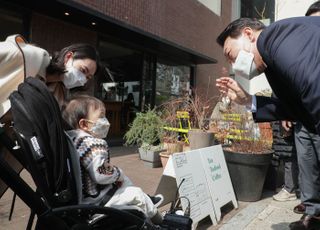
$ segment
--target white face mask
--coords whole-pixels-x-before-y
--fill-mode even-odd
[[[240,76],[246,79],[247,79],[251,80],[254,76],[255,77],[259,75],[259,73],[256,66],[254,62],[254,57],[253,53],[242,50],[240,50],[237,57],[235,61],[236,62],[232,64],[233,71],[234,69],[235,76]]]
[[[94,137],[103,139],[104,138],[107,136],[110,126],[110,124],[106,117],[102,118],[99,118],[94,124],[90,130]]]
[[[71,65],[65,69],[68,71],[64,74],[63,84],[64,82],[65,87],[69,89],[86,85],[87,79],[84,73],[83,73],[79,70]]]

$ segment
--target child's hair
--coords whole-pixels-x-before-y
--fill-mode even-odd
[[[80,95],[82,96],[77,96],[71,99],[67,102],[62,110],[62,116],[65,121],[70,127],[71,129],[75,129],[79,128],[79,124],[80,119],[84,119],[88,118],[89,113],[90,109],[97,110],[99,109],[104,110],[105,106],[103,102],[98,99],[94,97],[85,95]]]

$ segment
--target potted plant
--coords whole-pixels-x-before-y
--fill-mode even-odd
[[[163,167],[165,167],[167,161],[170,155],[179,152],[183,152],[187,148],[188,144],[187,134],[189,129],[188,122],[181,114],[185,113],[184,103],[185,99],[184,97],[180,97],[168,101],[159,106],[162,112],[162,119],[165,124],[164,129],[164,134],[161,142],[165,151],[160,153],[160,157]]]
[[[203,95],[196,90],[194,90],[192,95],[187,95],[174,99],[162,104],[160,108],[164,111],[165,116],[164,117],[165,123],[168,124],[167,130],[174,131],[180,135],[180,139],[184,139],[189,145],[190,149],[194,149],[206,147],[210,146],[214,144],[214,136],[213,132],[209,130],[209,125],[210,117],[214,103],[215,97],[208,97],[207,95]]]
[[[174,135],[170,136],[169,134],[165,134],[165,136],[162,141],[164,151],[159,154],[162,166],[165,167],[170,155],[176,153],[185,151],[184,150],[185,142],[178,140],[178,138]]]
[[[188,137],[190,142],[190,149],[204,148],[210,146],[214,144],[214,132],[209,129],[210,117],[213,109],[214,101],[217,99],[214,97],[208,98],[208,95],[203,95],[196,90],[195,90],[193,94],[189,96],[187,104],[191,119],[191,128],[188,133]]]
[[[159,154],[163,149],[162,145],[160,145],[160,140],[162,139],[164,131],[163,129],[164,123],[159,114],[155,109],[149,109],[145,112],[137,113],[135,118],[131,124],[129,125],[129,129],[126,133],[124,137],[126,141],[125,144],[128,145],[138,145],[139,149],[140,159],[144,161],[146,166],[157,167],[161,166]]]
[[[260,200],[265,179],[269,165],[271,161],[273,151],[271,150],[272,139],[272,135],[265,130],[261,132],[258,124],[253,121],[251,113],[248,113],[244,107],[234,105],[222,113],[222,119],[217,121],[218,133],[216,137],[224,146],[224,153],[234,190],[238,200],[245,201],[255,201]]]

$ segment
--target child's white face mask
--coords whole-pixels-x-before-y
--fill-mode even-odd
[[[110,126],[110,124],[106,117],[102,118],[100,118],[94,123],[92,127],[89,131],[91,132],[94,137],[103,139],[104,138],[107,136]]]

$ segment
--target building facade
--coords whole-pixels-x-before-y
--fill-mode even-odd
[[[171,98],[190,92],[190,87],[205,92],[212,96],[218,95],[215,85],[215,79],[221,75],[222,66],[228,66],[222,53],[222,49],[216,44],[215,40],[218,35],[231,21],[240,17],[254,17],[260,19],[267,25],[279,19],[295,16],[303,16],[308,7],[315,0],[276,0],[152,0],[61,0],[39,1],[0,0],[0,39],[4,40],[8,35],[20,33],[29,41],[53,53],[70,44],[80,42],[89,43],[97,47],[101,57],[102,69],[93,81],[89,83],[85,91],[105,101],[112,125],[111,136],[122,136],[127,127],[130,118],[129,114],[123,114],[123,103],[130,93],[134,101],[134,111],[138,111],[149,106],[156,106]],[[251,84],[257,86],[265,84],[266,80],[256,81]],[[253,92],[257,91],[264,87],[254,87]]]
[[[133,95],[136,111],[146,107],[158,105],[173,97],[177,97],[188,92],[191,87],[209,92],[211,97],[217,93],[215,86],[215,78],[219,76],[221,68],[225,63],[221,50],[215,41],[217,35],[230,21],[232,16],[231,9],[233,1],[177,0],[64,0],[38,1],[0,0],[0,24],[2,29],[0,33],[0,39],[4,40],[8,35],[20,33],[29,41],[47,50],[52,53],[72,43],[81,42],[89,43],[97,47],[101,57],[102,66],[108,67],[100,72],[85,90],[89,93],[105,101],[107,107],[110,111],[111,121],[114,128],[111,135],[122,135],[127,124],[126,117],[121,113],[122,103],[129,95]]]

